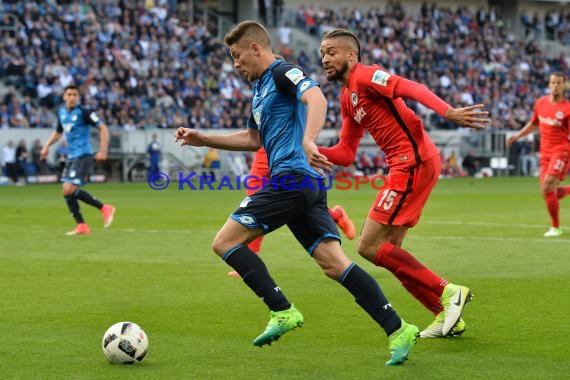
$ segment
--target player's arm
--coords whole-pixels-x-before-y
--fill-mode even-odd
[[[107,159],[108,152],[109,134],[109,130],[105,123],[99,123],[100,143],[99,147],[100,146],[99,150],[95,156],[96,161],[103,161]]]
[[[521,129],[514,135],[508,138],[506,143],[507,147],[509,147],[515,142],[521,138],[533,132],[538,126],[538,125],[535,121],[531,120]]]
[[[479,110],[485,106],[482,104],[478,104],[466,107],[456,108],[452,107],[425,86],[419,83],[401,77],[397,77],[393,94],[394,98],[400,97],[410,99],[418,102],[431,109],[447,120],[459,125],[475,129],[482,129],[491,122],[488,116],[488,111]]]
[[[83,118],[84,122],[87,124],[98,128],[100,137],[99,151],[95,154],[94,158],[98,163],[107,159],[109,139],[109,130],[105,123],[102,122],[96,114],[95,111],[89,110],[85,108],[82,108]]]
[[[315,141],[323,127],[325,122],[327,109],[327,101],[319,87],[315,86],[305,91],[301,97],[301,101],[307,105],[307,109],[306,126],[303,141],[303,146],[310,165],[317,169],[332,170],[333,163],[327,160],[326,156],[320,153]]]
[[[273,70],[273,78],[278,91],[293,96],[307,106],[306,124],[303,141],[303,147],[310,165],[316,169],[328,169],[332,167],[332,163],[328,162],[325,157],[318,152],[318,148],[315,141],[325,123],[327,108],[327,102],[317,82],[306,76],[304,72],[297,66],[287,63],[282,63]]]
[[[62,133],[63,132],[59,131],[59,127],[58,125],[58,130],[54,131],[47,140],[44,144],[40,153],[40,160],[44,160],[48,158],[49,152],[50,147],[55,143],[61,138]]]
[[[344,166],[350,166],[355,160],[357,151],[360,141],[364,134],[363,128],[350,119],[347,115],[343,115],[343,122],[340,134],[339,142],[334,146],[329,148],[323,147],[319,147],[319,152],[327,157],[328,160],[337,165]]]
[[[205,146],[219,149],[235,151],[257,151],[261,146],[261,140],[259,135],[259,131],[255,128],[249,127],[245,130],[225,135],[209,135],[201,133],[191,128],[180,127],[175,134],[175,140],[180,143],[180,146],[190,145],[198,147]],[[249,119],[248,126],[251,121],[252,118]]]

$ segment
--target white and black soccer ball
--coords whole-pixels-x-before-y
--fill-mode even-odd
[[[143,360],[147,353],[149,345],[148,337],[141,327],[134,323],[130,322],[120,322],[111,326],[104,334],[102,342],[102,348],[106,357],[110,362],[118,364],[132,364]]]

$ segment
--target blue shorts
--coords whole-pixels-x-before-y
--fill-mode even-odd
[[[327,193],[325,189],[321,189],[316,178],[311,178],[298,174],[287,174],[278,176],[273,183],[269,183],[265,188],[245,198],[235,212],[229,217],[250,229],[261,228],[265,234],[277,229],[286,224],[301,245],[311,254],[321,241],[328,238],[341,240],[336,224],[328,212],[327,199]],[[275,184],[282,183],[279,179],[287,177],[287,188]]]
[[[77,186],[81,186],[85,185],[88,181],[89,175],[92,169],[94,160],[92,155],[86,155],[74,159],[70,159],[66,161],[65,167],[63,171],[62,176],[60,181],[63,182],[71,183]]]

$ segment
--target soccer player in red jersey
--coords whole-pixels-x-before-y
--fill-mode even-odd
[[[559,220],[559,200],[570,193],[570,186],[559,186],[560,182],[564,180],[570,168],[570,102],[564,96],[566,81],[564,73],[557,72],[550,75],[548,87],[551,94],[540,98],[535,102],[533,114],[530,121],[518,132],[507,140],[507,147],[522,137],[532,133],[538,126],[540,137],[540,182],[547,209],[551,219],[551,228],[543,235],[547,237],[560,236],[562,232]]]
[[[358,247],[359,253],[369,261],[392,272],[409,292],[437,317],[422,333],[420,337],[442,337],[461,334],[466,327],[461,317],[465,304],[471,299],[471,291],[466,287],[450,283],[423,265],[401,246],[408,229],[416,225],[419,220],[423,207],[438,179],[440,172],[439,152],[423,128],[422,122],[401,98],[416,100],[452,122],[479,130],[490,122],[480,104],[463,108],[452,108],[423,85],[387,72],[379,66],[368,66],[360,63],[360,44],[356,36],[350,31],[339,29],[326,33],[323,37],[320,49],[322,61],[327,79],[340,81],[343,85],[341,99],[342,126],[339,144],[330,148],[320,147],[309,155],[310,165],[327,170],[334,164],[346,166],[354,161],[357,149],[365,130],[369,132],[381,150],[385,153],[390,172],[375,200],[364,225]]]
[[[246,194],[249,196],[260,190],[263,186],[263,178],[269,179],[270,173],[267,154],[263,147],[255,152],[249,174],[250,178],[247,182]],[[327,209],[335,222],[349,240],[353,240],[356,234],[355,225],[349,217],[344,208],[340,205],[337,205],[332,208]],[[248,246],[251,250],[257,254],[259,254],[261,249],[261,243],[263,239],[263,234],[253,240]],[[239,274],[235,271],[228,272],[228,276],[235,277],[239,277]]]

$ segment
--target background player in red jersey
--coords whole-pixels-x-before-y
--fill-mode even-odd
[[[413,99],[432,109],[448,120],[467,127],[480,129],[490,122],[480,104],[463,108],[452,108],[428,89],[420,84],[387,72],[380,67],[360,64],[360,44],[356,36],[347,30],[337,29],[324,34],[321,44],[321,57],[327,79],[340,81],[343,85],[341,97],[341,110],[343,121],[339,143],[331,148],[320,148],[309,153],[309,160],[314,167],[328,169],[334,164],[347,165],[353,161],[361,138],[366,129],[384,153],[390,170],[388,177],[375,200],[364,225],[358,247],[359,253],[368,260],[391,271],[411,294],[436,315],[435,321],[421,332],[421,337],[438,337],[458,334],[464,331],[465,325],[461,317],[465,304],[472,298],[468,287],[451,284],[416,260],[410,253],[400,248],[407,231],[418,222],[422,209],[438,179],[440,171],[439,152],[423,128],[422,122],[401,98]]]
[[[562,232],[559,220],[559,200],[570,193],[570,186],[559,187],[560,182],[564,180],[570,167],[570,102],[564,96],[566,82],[564,73],[558,72],[550,75],[548,87],[551,94],[540,98],[535,102],[533,114],[530,121],[517,133],[507,140],[507,147],[522,137],[532,133],[538,126],[540,137],[540,182],[543,194],[552,223],[550,229],[544,233],[545,237],[561,236]]]
[[[261,148],[255,152],[249,174],[251,177],[247,182],[246,194],[250,196],[263,187],[263,178],[269,179],[270,174],[267,154],[264,148]],[[337,205],[332,208],[327,209],[335,222],[349,240],[353,240],[356,233],[355,225],[348,216],[344,208],[340,205]],[[263,239],[263,234],[253,240],[248,246],[255,253],[259,254],[261,249],[261,243]],[[239,277],[239,274],[235,271],[228,272],[228,276],[235,277]],[[279,56],[275,58],[281,59]]]

